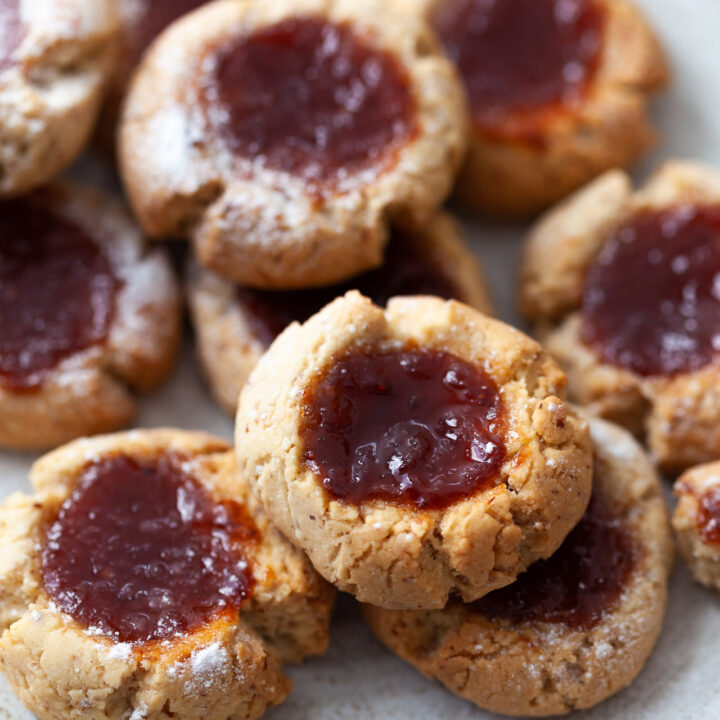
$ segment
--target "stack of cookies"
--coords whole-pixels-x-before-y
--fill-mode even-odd
[[[326,651],[335,589],[354,595],[377,638],[406,661],[480,708],[515,716],[548,716],[593,706],[631,682],[647,660],[662,627],[673,555],[671,527],[658,472],[681,473],[675,526],[681,548],[701,581],[720,588],[720,466],[720,442],[720,174],[692,162],[670,162],[636,192],[624,170],[656,142],[647,103],[669,80],[664,53],[642,16],[627,0],[233,0],[162,2],[149,0],[1,0],[0,16],[0,446],[13,449],[57,448],[32,465],[32,495],[15,493],[0,508],[0,668],[24,704],[43,720],[254,720],[291,692],[282,666]],[[234,445],[200,432],[142,429],[95,437],[131,422],[138,393],[157,387],[171,372],[182,334],[181,290],[165,247],[146,244],[170,238],[188,251],[182,262],[197,354],[217,403],[235,418]],[[468,211],[503,217],[533,216],[560,200],[529,231],[520,272],[520,303],[538,341],[494,318],[484,275],[456,220],[443,206],[450,196]],[[131,209],[111,191],[54,179],[90,143],[113,162]]]

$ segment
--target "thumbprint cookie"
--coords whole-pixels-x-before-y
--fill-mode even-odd
[[[560,397],[566,377],[539,345],[523,334],[456,301],[428,297],[394,297],[384,310],[353,290],[301,324],[289,325],[263,356],[241,392],[236,425],[236,447],[242,471],[247,474],[255,498],[289,540],[307,552],[316,569],[328,580],[365,602],[393,608],[443,608],[451,592],[471,601],[510,582],[534,560],[551,555],[583,514],[591,491],[591,456],[587,426]]]
[[[470,147],[467,161],[456,188],[457,198],[467,207],[491,214],[511,216],[537,213],[609,168],[628,166],[654,143],[656,135],[648,120],[648,103],[652,95],[667,85],[668,71],[664,52],[643,16],[628,0],[400,0],[429,18],[448,52],[460,70],[469,100],[472,123]]]
[[[678,501],[673,517],[673,526],[681,553],[697,580],[702,584],[720,591],[720,461],[694,467],[686,472],[675,482],[675,491]]]
[[[521,301],[525,314],[537,323],[541,338],[568,374],[570,397],[605,417],[621,422],[646,441],[663,470],[674,471],[719,457],[720,446],[720,173],[690,162],[671,162],[662,167],[641,190],[633,192],[628,176],[619,171],[611,171],[549,213],[531,232],[526,247],[522,276]]]
[[[467,116],[461,84],[451,63],[445,58],[429,27],[420,19],[399,14],[388,2],[345,0],[229,1],[209,3],[167,29],[146,54],[128,93],[120,131],[120,162],[126,188],[141,224],[150,237],[189,235],[201,265],[243,285],[269,289],[293,289],[337,283],[381,264],[391,222],[417,228],[429,220],[448,193],[465,148]]]
[[[144,430],[76,441],[41,458],[31,469],[32,496],[15,493],[0,508],[0,666],[22,702],[42,720],[63,720],[94,717],[112,720],[197,720],[252,720],[286,697],[291,683],[282,673],[281,664],[325,651],[333,590],[316,575],[308,561],[273,528],[262,513],[250,513],[245,500],[246,484],[237,474],[234,452],[227,443],[204,434],[167,430]]]
[[[627,431],[599,419],[589,419],[594,455],[593,493],[587,512],[552,557],[533,564],[516,582],[467,605],[453,599],[445,609],[432,611],[395,611],[366,606],[365,615],[380,640],[428,677],[436,678],[450,690],[484,709],[510,716],[544,717],[592,707],[629,684],[643,667],[659,635],[666,607],[668,579],[672,563],[672,537],[660,482],[648,457]]]
[[[0,202],[0,447],[27,449],[53,447],[76,437],[120,428],[133,417],[136,406],[133,392],[151,390],[164,380],[172,368],[180,338],[180,293],[169,261],[163,250],[146,251],[143,237],[119,201],[79,185],[59,184],[20,198]]]
[[[116,29],[115,4],[107,0],[0,0],[0,197],[9,197],[25,193],[47,183],[73,160],[86,143],[98,116],[103,86],[109,74]]]
[[[285,327],[295,321],[303,322],[332,300],[352,289],[357,289],[383,307],[391,297],[398,295],[429,295],[457,299],[487,314],[491,314],[489,294],[481,268],[463,239],[459,224],[448,215],[440,212],[421,231],[413,232],[393,229],[382,267],[365,273],[342,284],[321,288],[291,291],[270,291],[239,287],[194,263],[190,269],[188,295],[197,341],[199,358],[217,401],[231,414],[235,414],[240,390],[262,355]]]

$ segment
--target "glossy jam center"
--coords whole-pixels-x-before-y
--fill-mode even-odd
[[[241,548],[254,538],[255,529],[237,504],[216,504],[202,487],[180,469],[178,458],[162,457],[152,461],[117,456],[105,458],[89,466],[74,493],[63,505],[54,524],[49,529],[42,556],[45,588],[58,606],[81,624],[123,642],[140,643],[171,637],[197,627],[223,612],[232,612],[249,596],[252,580]]]
[[[267,167],[300,176],[308,181],[322,183],[339,180],[345,175],[368,168],[381,169],[414,132],[414,106],[406,72],[392,55],[369,46],[348,24],[335,24],[312,18],[297,18],[286,20],[218,50],[214,76],[207,91],[211,109],[218,105],[224,111],[211,113],[218,116],[223,136],[234,153],[259,160]]]
[[[23,24],[20,17],[19,0],[0,0],[0,72],[10,68],[14,63],[14,56],[15,52],[21,43],[25,32]]]
[[[391,297],[399,295],[432,295],[448,299],[453,298],[459,299],[460,289],[417,244],[411,237],[395,231],[386,252],[384,265],[378,269],[365,273],[342,284],[324,288],[286,292],[253,290],[239,287],[236,296],[246,312],[254,332],[264,344],[269,345],[282,330],[294,321],[303,322],[337,297],[352,289],[357,289],[379,306],[385,306]]]
[[[452,0],[437,4],[434,22],[449,53],[458,65],[467,88],[476,121],[482,126],[502,123],[509,110],[516,112],[554,104],[572,102],[582,95],[597,66],[602,37],[602,12],[593,0]]]
[[[590,628],[614,607],[636,561],[636,554],[631,539],[619,520],[594,495],[585,515],[560,548],[549,559],[536,562],[511,585],[487,595],[471,605],[472,610],[490,618],[506,618],[513,622],[534,621],[561,623],[574,628]]]
[[[644,376],[669,375],[694,371],[714,362],[720,350],[720,208],[684,206],[662,211],[646,212],[637,216],[621,227],[609,238],[587,276],[582,309],[582,338],[604,362],[620,366]]]
[[[444,507],[499,483],[499,468],[505,457],[505,447],[501,436],[502,408],[497,386],[483,371],[450,354],[426,349],[408,349],[394,352],[353,353],[339,359],[307,397],[302,432],[307,466],[319,477],[329,495],[348,504],[377,499],[434,508]]]
[[[702,495],[699,500],[698,529],[704,541],[708,543],[716,544],[720,544],[720,487],[713,487]]]
[[[113,312],[117,285],[108,262],[96,244],[79,227],[43,208],[25,201],[0,203],[0,383],[16,390],[31,389],[41,384],[45,373],[61,360],[105,339]]]

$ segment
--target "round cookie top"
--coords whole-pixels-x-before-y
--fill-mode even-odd
[[[0,203],[0,221],[4,229],[0,241],[0,383],[13,390],[30,390],[39,386],[48,370],[55,367],[60,361],[106,339],[114,312],[118,282],[107,258],[101,249],[82,228],[51,208],[30,198]]]
[[[384,311],[355,291],[333,302],[301,326],[293,324],[280,335],[257,366],[241,393],[236,429],[236,449],[256,497],[290,540],[306,551],[320,574],[363,600],[387,607],[442,607],[452,591],[471,601],[509,582],[534,559],[551,555],[583,513],[589,497],[590,473],[587,428],[558,396],[566,379],[540,347],[524,335],[461,304],[429,297],[393,298]]]
[[[549,113],[558,112],[582,99],[591,84],[598,66],[603,45],[604,7],[594,0],[452,0],[435,6],[431,19],[452,59],[458,64],[468,92],[474,121],[482,130],[501,137],[522,133],[523,127],[529,132]]]
[[[428,676],[435,677],[455,693],[492,712],[516,716],[547,716],[592,707],[628,684],[642,668],[660,632],[667,601],[667,584],[672,564],[673,545],[660,481],[648,457],[629,433],[599,419],[589,418],[594,454],[593,494],[586,513],[559,549],[549,559],[535,562],[517,581],[468,605],[452,600],[445,609],[433,611],[393,611],[367,606],[366,616],[381,641]]]

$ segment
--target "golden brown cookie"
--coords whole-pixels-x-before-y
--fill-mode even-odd
[[[648,118],[648,101],[667,84],[668,70],[664,52],[642,14],[628,0],[504,0],[498,3],[481,0],[398,0],[412,11],[424,13],[430,20],[462,74],[471,109],[472,127],[469,155],[456,187],[456,197],[468,208],[495,215],[512,216],[537,213],[607,169],[629,166],[655,142],[656,134]]]
[[[117,429],[129,421],[136,410],[133,392],[153,389],[166,378],[172,367],[180,340],[180,299],[177,283],[164,250],[146,251],[143,237],[119,201],[80,185],[55,185],[26,197],[0,203],[1,238],[0,243],[0,446],[12,448],[48,448],[79,436]]]
[[[471,601],[510,582],[535,559],[550,556],[581,517],[588,502],[591,480],[591,459],[587,427],[560,398],[566,377],[539,345],[521,333],[458,302],[429,297],[395,297],[384,311],[354,290],[330,304],[303,325],[290,324],[261,359],[241,393],[236,425],[236,444],[241,470],[247,474],[253,493],[283,533],[307,553],[320,574],[360,600],[394,608],[442,608],[451,592]]]
[[[720,453],[720,388],[717,354],[720,349],[720,297],[715,279],[720,271],[720,174],[714,170],[691,162],[670,162],[663,166],[640,190],[633,192],[629,178],[619,170],[608,173],[546,215],[530,233],[525,250],[520,293],[523,312],[537,324],[541,339],[569,375],[570,398],[646,437],[649,448],[663,469],[672,471],[717,458]]]
[[[230,279],[251,287],[288,289],[333,284],[381,264],[391,222],[418,227],[430,219],[448,193],[465,148],[467,118],[460,81],[423,21],[403,15],[379,0],[360,3],[349,0],[247,0],[210,3],[166,30],[145,57],[128,94],[120,135],[120,159],[126,188],[142,225],[150,236],[188,235],[202,265]]]
[[[666,606],[667,586],[673,551],[667,511],[658,477],[645,453],[626,431],[598,419],[589,419],[595,459],[593,494],[587,513],[552,558],[532,565],[515,583],[470,605],[454,600],[444,609],[433,611],[392,611],[366,606],[365,615],[380,640],[427,676],[437,679],[453,692],[485,709],[506,715],[542,717],[592,707],[630,683],[642,668],[659,634]]]
[[[273,528],[262,513],[247,514],[246,484],[237,473],[234,453],[227,443],[204,434],[167,430],[144,430],[76,441],[41,458],[30,471],[34,495],[14,494],[0,508],[0,666],[24,704],[42,720],[78,720],[91,717],[124,720],[256,718],[287,695],[291,682],[281,673],[281,664],[326,650],[332,591],[314,572],[308,561]]]
[[[117,23],[113,1],[104,0],[5,0],[0,7],[0,197],[14,196],[25,193],[48,182],[77,156],[87,141],[98,115],[103,85],[109,74]]]
[[[278,334],[293,321],[303,322],[332,300],[351,289],[357,289],[381,306],[394,295],[432,295],[457,299],[487,314],[492,313],[488,290],[480,265],[465,242],[459,224],[447,214],[439,213],[420,232],[393,230],[382,267],[338,285],[323,288],[282,292],[242,288],[193,263],[189,271],[188,298],[196,335],[199,359],[218,402],[231,414],[235,414],[240,390],[257,362]]]
[[[695,467],[685,472],[676,482],[674,488],[678,501],[672,520],[680,551],[696,579],[702,584],[720,591],[720,462],[714,462]]]

